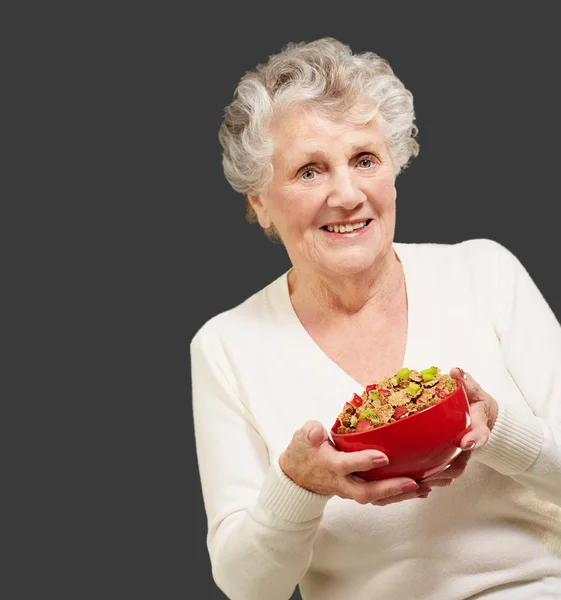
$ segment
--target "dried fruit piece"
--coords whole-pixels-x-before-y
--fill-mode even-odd
[[[404,381],[408,380],[410,375],[410,369],[403,367],[405,368],[401,368],[391,379],[391,382],[394,387],[396,387],[401,383]]]
[[[392,416],[392,418],[393,418],[397,420],[404,416],[408,411],[406,406],[398,406],[394,412]]]
[[[367,431],[372,428],[372,423],[369,419],[365,419],[363,420],[358,422],[357,426],[356,427],[356,432],[359,433],[365,431]]]
[[[421,386],[413,382],[411,382],[408,387],[407,390],[407,392],[413,396],[421,389]]]
[[[358,418],[360,420],[367,418],[375,422],[378,422],[379,420],[378,416],[375,411],[371,408],[368,408],[363,411],[360,414]]]
[[[352,401],[351,399],[350,404],[356,407],[361,406],[363,402],[362,398],[355,393],[353,396]]]
[[[433,366],[431,367],[420,371],[420,373],[422,377],[424,382],[427,382],[432,380],[435,379],[439,371],[438,367]]]

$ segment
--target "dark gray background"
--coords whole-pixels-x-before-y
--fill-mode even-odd
[[[328,35],[350,44],[355,51],[372,50],[384,56],[414,95],[421,153],[398,179],[397,242],[451,242],[480,237],[492,238],[517,253],[559,318],[561,305],[558,276],[560,94],[558,85],[561,44],[554,14],[536,2],[531,13],[433,2],[430,9],[399,2],[380,10],[379,4],[348,3],[335,9],[315,4],[296,7],[262,4],[244,13],[214,5],[195,10],[163,8],[63,11],[28,14],[18,23],[26,42],[14,40],[11,51],[19,84],[29,86],[18,100],[22,113],[12,154],[25,162],[14,199],[24,212],[25,234],[19,243],[20,272],[35,277],[29,296],[27,351],[42,365],[33,372],[41,403],[32,422],[43,439],[32,458],[38,480],[11,556],[34,564],[35,579],[21,578],[11,597],[31,598],[26,586],[37,585],[59,598],[224,598],[212,581],[205,540],[206,525],[198,478],[191,416],[189,342],[206,319],[239,303],[289,267],[282,246],[270,244],[258,228],[243,221],[243,198],[231,190],[223,177],[217,131],[239,77],[290,41],[307,41]]]

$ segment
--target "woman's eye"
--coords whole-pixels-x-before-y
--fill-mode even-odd
[[[366,169],[370,168],[374,163],[374,161],[368,158],[363,158],[358,163],[361,168]]]
[[[313,170],[309,169],[302,174],[302,178],[306,180],[310,180],[314,178],[315,177],[315,173]],[[309,175],[311,176],[306,176]]]

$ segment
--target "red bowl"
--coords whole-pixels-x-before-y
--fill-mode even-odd
[[[376,480],[404,476],[419,480],[444,470],[460,451],[459,444],[464,435],[471,430],[469,402],[462,381],[457,379],[458,387],[451,394],[431,407],[395,422],[380,426],[364,432],[343,434],[335,433],[339,424],[338,418],[331,430],[332,440],[337,448],[346,452],[350,452],[368,449],[376,449],[386,454],[389,460],[389,465],[366,471],[357,472],[357,475],[370,480]]]

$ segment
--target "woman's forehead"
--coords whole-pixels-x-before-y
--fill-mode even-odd
[[[278,157],[288,154],[296,158],[313,158],[312,154],[316,155],[321,152],[326,143],[344,147],[351,155],[372,144],[382,144],[385,142],[383,129],[375,118],[367,124],[358,124],[338,119],[329,118],[321,113],[300,109],[284,113],[281,118],[277,119],[271,131],[274,155]]]
[[[374,121],[376,112],[370,103],[361,102],[348,109],[345,114],[331,113],[327,110],[320,107],[313,107],[305,105],[297,105],[283,109],[277,113],[272,122],[271,127],[271,132],[296,135],[306,123],[311,127],[320,128],[328,127],[332,129],[344,131],[350,128],[360,129],[366,127]]]

